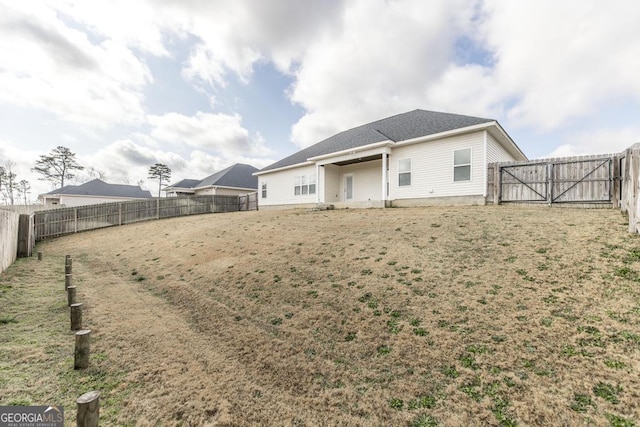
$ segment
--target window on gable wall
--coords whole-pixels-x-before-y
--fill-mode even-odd
[[[456,150],[454,152],[454,181],[471,181],[471,148],[466,149]]]
[[[263,198],[267,198],[267,183],[263,181],[261,184],[261,197]]]
[[[301,195],[316,194],[316,175],[302,175],[300,176],[294,176],[294,195]]]
[[[398,162],[398,186],[411,186],[411,159],[409,158],[407,159],[400,159]]]

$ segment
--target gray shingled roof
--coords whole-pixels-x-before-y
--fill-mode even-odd
[[[306,162],[309,158],[341,151],[388,140],[396,142],[407,140],[423,136],[431,135],[494,121],[493,119],[489,119],[455,114],[429,111],[417,109],[412,111],[383,119],[341,132],[333,136],[295,153],[260,170],[262,172]]]
[[[140,198],[151,198],[152,196],[150,192],[146,190],[142,190],[139,186],[116,184],[110,184],[98,179],[93,180],[78,186],[73,185],[65,186],[59,189],[46,193],[48,195],[59,195],[63,194],[70,195],[79,195],[94,196],[115,197]]]
[[[176,188],[191,189],[197,186],[197,185],[202,180],[192,179],[184,179],[180,181],[167,187]]]
[[[253,189],[258,189],[258,178],[252,175],[259,170],[251,165],[237,163],[228,167],[201,180],[184,179],[166,188],[188,188],[192,189],[211,186],[216,186],[236,188]]]

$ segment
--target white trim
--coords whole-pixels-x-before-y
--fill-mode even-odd
[[[453,170],[452,179],[452,183],[462,183],[473,182],[473,151],[472,147],[466,147],[464,148],[454,149],[452,152],[452,164]],[[464,150],[470,150],[470,160],[468,164],[464,164],[458,165],[455,164],[455,153],[459,151],[463,151]],[[455,181],[455,168],[463,166],[469,166],[469,180],[463,180]]]
[[[388,175],[387,173],[388,161],[387,154],[383,152],[382,157],[382,166],[382,199],[380,200],[386,201],[388,197],[387,190],[387,179]]]
[[[483,162],[484,166],[484,180],[483,178],[484,183],[483,188],[484,188],[483,195],[485,198],[487,195],[487,187],[488,183],[487,179],[487,174],[488,168],[487,170],[488,160],[487,158],[488,154],[488,131],[485,129],[483,133],[483,138],[484,160]]]
[[[354,154],[364,151],[370,150],[383,147],[381,148],[387,147],[390,143],[391,145],[393,141],[387,140],[385,141],[379,142],[362,146],[356,147],[349,149],[339,151],[313,157],[308,158],[307,161],[317,162],[317,161],[345,155]]]
[[[299,163],[292,165],[281,167],[282,168],[271,169],[267,171],[261,171],[255,172],[251,175],[255,176],[258,176],[270,173],[282,171],[310,165],[314,164],[314,162],[308,161],[304,161],[306,162]]]
[[[411,157],[406,157],[404,158],[399,158],[397,161],[398,166],[397,169],[397,178],[398,176],[397,185],[399,187],[411,187],[413,183],[413,161]],[[406,171],[401,171],[400,168],[400,162],[405,160],[409,160],[410,168],[408,172]],[[407,174],[405,173],[409,173],[409,184],[401,185],[400,182],[400,174]]]

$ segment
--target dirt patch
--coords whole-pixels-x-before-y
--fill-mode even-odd
[[[469,425],[600,425],[637,421],[640,410],[640,238],[627,233],[625,218],[613,210],[486,207],[322,211],[250,212],[189,217],[101,230],[58,239],[38,246],[50,258],[73,254],[79,297],[86,303],[85,320],[94,332],[93,350],[104,355],[103,367],[122,374],[120,385],[106,392],[118,409],[113,416],[114,423],[206,425]],[[126,399],[117,399],[118,393],[128,393]]]

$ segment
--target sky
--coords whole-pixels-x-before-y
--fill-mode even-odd
[[[84,168],[71,183],[80,184],[99,176],[112,183],[141,184],[144,189],[157,189],[157,181],[148,178],[148,167],[159,162],[172,168],[172,183],[185,178],[200,179],[240,161],[261,168],[343,130],[417,108],[496,119],[529,158],[620,152],[640,140],[640,3],[636,0],[341,0],[21,0],[0,0],[0,165],[10,164],[18,179],[31,183],[30,202],[53,187],[31,171],[37,159],[59,145],[70,149]]]

